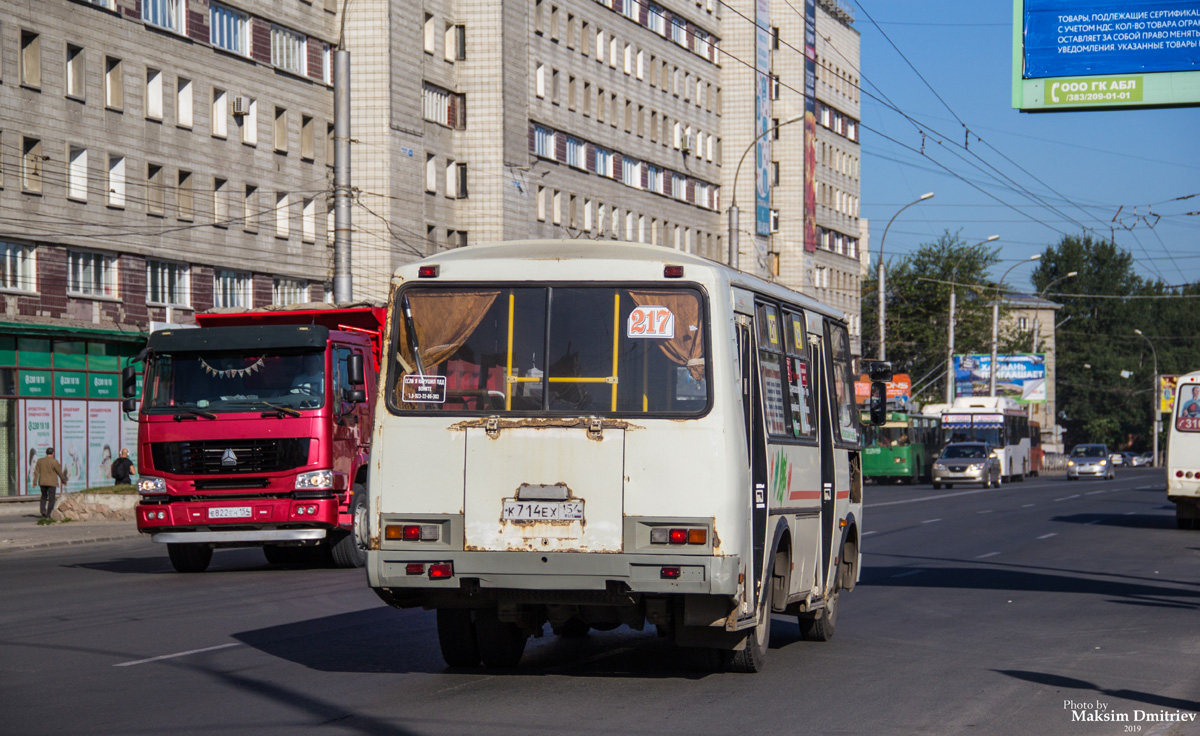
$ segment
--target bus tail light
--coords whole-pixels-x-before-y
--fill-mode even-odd
[[[436,265],[427,265],[418,267],[418,278],[436,278],[439,274],[439,267]]]
[[[425,565],[422,563],[408,563],[405,570],[407,575],[423,575],[425,572]]]
[[[443,563],[434,563],[429,566],[429,579],[448,579],[453,577],[453,565],[448,561]]]
[[[655,544],[670,544],[674,545],[689,544],[703,545],[707,543],[707,528],[678,528],[656,527],[650,530],[650,543]]]
[[[681,568],[678,566],[663,566],[660,571],[660,578],[665,579],[672,580],[680,578],[681,574]]]
[[[385,532],[385,538],[389,540],[416,541],[438,541],[440,537],[439,524],[393,524],[387,526]]]
[[[682,278],[684,274],[684,267],[681,265],[666,265],[664,268],[664,278]]]

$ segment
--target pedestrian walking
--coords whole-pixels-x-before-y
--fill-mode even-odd
[[[128,484],[132,483],[131,475],[137,473],[136,468],[129,458],[129,450],[126,448],[121,448],[119,454],[119,458],[111,463],[111,473],[116,485]]]
[[[48,518],[55,507],[56,494],[60,481],[65,484],[68,479],[59,462],[55,457],[53,447],[48,447],[45,452],[45,456],[38,460],[34,469],[34,481],[41,489],[40,511],[43,518]]]

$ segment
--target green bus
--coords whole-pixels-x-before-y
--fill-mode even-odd
[[[911,484],[929,477],[930,469],[938,448],[939,417],[901,412],[889,412],[886,423],[877,427],[865,422],[862,458],[864,478],[880,482],[899,480]],[[867,417],[864,413],[864,423]]]

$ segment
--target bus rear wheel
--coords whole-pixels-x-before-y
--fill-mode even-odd
[[[438,608],[436,612],[437,632],[440,649],[444,660],[449,667],[478,667],[481,658],[473,612],[469,609],[456,609]]]
[[[748,634],[743,649],[728,652],[727,669],[732,672],[747,673],[760,672],[765,665],[769,645],[773,606],[774,591],[785,586],[777,584],[774,578],[775,563],[773,559],[763,578],[764,584],[760,604],[762,608],[761,619]]]
[[[492,668],[511,668],[516,666],[523,655],[528,637],[516,623],[501,621],[496,608],[487,608],[476,611],[475,625],[480,658],[485,666]]]

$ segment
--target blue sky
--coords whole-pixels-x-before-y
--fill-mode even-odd
[[[1131,253],[1138,274],[1173,284],[1200,281],[1200,213],[1200,188],[1200,108],[1028,114],[1011,107],[1012,5],[1010,1],[925,0],[921,2],[842,0],[853,11],[861,37],[862,111],[862,216],[871,220],[872,268],[887,221],[904,205],[933,190],[935,198],[909,208],[891,225],[884,247],[886,260],[912,251],[948,229],[972,244],[998,233],[1002,260],[1000,272],[1059,241],[1064,234],[1080,234],[1085,226]],[[1018,288],[1028,288],[1032,265],[1015,267],[1008,281]]]

